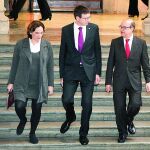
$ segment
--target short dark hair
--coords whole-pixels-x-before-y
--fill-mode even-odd
[[[74,12],[74,18],[76,19],[77,16],[81,18],[82,14],[89,14],[90,12],[90,11],[87,7],[80,5],[79,5],[75,7]]]
[[[37,29],[35,28],[42,27],[43,29],[43,31],[45,31],[45,27],[43,23],[37,20],[32,21],[28,26],[27,29],[27,34],[28,38],[32,39],[32,37],[31,33],[35,31]]]

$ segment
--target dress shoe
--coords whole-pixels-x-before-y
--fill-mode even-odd
[[[136,133],[136,129],[133,123],[134,122],[130,122],[128,125],[128,132],[131,134],[135,134]]]
[[[81,145],[87,145],[89,143],[89,139],[85,136],[80,136],[79,139],[79,143],[80,141]]]
[[[33,144],[37,144],[39,140],[38,139],[35,134],[29,134],[29,142]]]
[[[60,129],[60,132],[63,133],[67,132],[69,130],[70,126],[70,125],[72,122],[65,121],[62,125]]]
[[[127,137],[127,135],[125,134],[119,134],[118,143],[124,143]]]
[[[47,19],[51,20],[51,16],[47,18],[42,18],[38,20],[42,21],[46,21]]]
[[[60,129],[60,132],[63,133],[67,132],[70,127],[71,123],[75,121],[76,119],[76,115],[71,121],[67,121],[67,120],[63,123]]]
[[[17,135],[21,135],[23,133],[25,125],[27,121],[28,120],[24,121],[20,121],[20,122],[17,128],[16,133]]]

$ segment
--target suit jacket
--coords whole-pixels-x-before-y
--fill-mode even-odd
[[[74,79],[74,76],[77,72],[76,68],[79,67],[80,62],[82,62],[85,72],[89,80],[93,81],[95,78],[95,76],[96,74],[101,75],[101,49],[99,35],[99,29],[97,25],[90,23],[86,26],[86,38],[83,47],[82,53],[79,53],[77,49],[75,48],[74,33],[74,23],[72,23],[62,28],[61,44],[60,49],[59,59],[60,73],[60,78],[64,78],[65,79],[70,80]]]
[[[120,37],[112,40],[110,49],[108,61],[107,65],[106,78],[106,85],[111,85],[112,83],[112,75],[113,77],[113,90],[116,91],[120,90],[124,85],[125,81],[124,77],[127,75],[132,86],[136,91],[141,91],[142,87],[141,76],[141,67],[142,67],[144,75],[146,82],[150,82],[150,71],[149,60],[148,56],[146,43],[145,41],[134,36],[133,38],[131,50],[128,60],[126,59],[126,55],[124,46],[123,37]]]
[[[32,61],[32,55],[30,49],[29,40],[30,39],[26,38],[16,43],[18,44],[16,44],[14,51],[14,52],[11,69],[10,72],[8,83],[10,83],[14,84],[14,93],[15,99],[18,99],[24,101],[26,100],[24,92],[27,87],[29,81],[29,77],[30,69]],[[48,97],[48,86],[53,86],[54,84],[53,64],[53,54],[51,46],[49,42],[45,40],[42,40],[41,42],[40,53],[40,73],[36,75],[40,76],[39,77],[39,95],[38,102],[45,102],[46,104]]]

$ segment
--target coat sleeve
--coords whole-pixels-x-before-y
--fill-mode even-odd
[[[112,78],[114,65],[115,53],[115,49],[114,42],[113,39],[111,43],[110,49],[107,65],[106,74],[105,85],[111,85],[112,83]]]
[[[20,53],[21,47],[19,43],[19,42],[15,45],[12,61],[11,68],[9,76],[8,83],[8,84],[12,83],[10,84],[14,84],[15,78],[17,71],[18,66],[20,57]]]
[[[143,50],[142,49],[141,62],[143,70],[143,72],[145,79],[146,83],[150,82],[150,70],[149,59],[148,55],[146,42],[144,40],[142,48]]]

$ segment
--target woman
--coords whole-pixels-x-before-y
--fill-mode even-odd
[[[51,46],[49,42],[45,40],[42,39],[43,34],[45,29],[44,24],[39,21],[34,21],[29,24],[29,25],[27,29],[27,34],[28,38],[23,39],[18,42],[17,43],[15,47],[13,57],[11,69],[7,88],[8,92],[12,91],[13,90],[14,91],[15,103],[15,110],[20,120],[20,122],[17,128],[16,133],[17,135],[21,135],[24,129],[25,125],[27,121],[26,114],[26,107],[28,99],[32,99],[32,113],[30,121],[31,123],[31,128],[29,136],[29,141],[34,144],[38,143],[38,139],[36,136],[35,132],[38,125],[40,119],[41,113],[42,104],[47,103],[48,95],[49,92],[49,95],[53,94],[54,79],[53,66],[53,54]]]

